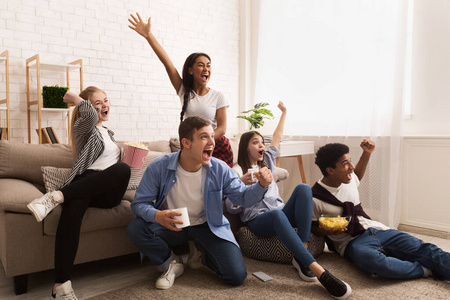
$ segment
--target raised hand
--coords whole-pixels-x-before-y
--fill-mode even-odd
[[[141,17],[137,12],[135,16],[130,13],[131,19],[128,19],[130,23],[129,27],[145,38],[161,62],[164,66],[172,84],[178,94],[178,92],[182,84],[182,79],[177,70],[170,59],[168,55],[162,46],[151,31],[151,19],[149,16],[147,23],[144,22]]]
[[[165,227],[173,231],[180,231],[183,229],[175,227],[175,224],[183,224],[183,221],[173,219],[174,216],[181,216],[182,214],[183,213],[179,212],[168,209],[169,210],[161,210],[156,212],[155,217],[155,222],[156,222]]]
[[[364,152],[371,153],[375,150],[375,144],[372,140],[368,139],[364,139],[361,143],[360,146],[363,150]]]
[[[267,167],[263,167],[258,171],[256,171],[253,173],[254,175],[257,179],[262,187],[266,188],[272,183],[273,179],[272,173],[271,172]]]
[[[255,183],[256,182],[255,178],[253,181],[252,179],[251,172],[247,172],[247,173],[243,175],[240,179],[245,185],[251,185]]]
[[[84,100],[78,95],[74,93],[69,90],[70,91],[67,91],[63,97],[63,101],[66,103],[75,105]]]
[[[272,138],[271,145],[275,146],[275,147],[279,148],[282,137],[284,130],[284,126],[287,113],[287,109],[283,102],[279,100],[279,104],[277,106],[281,111],[282,113],[280,117],[280,119],[276,128],[274,131]]]
[[[280,103],[276,106],[282,111],[280,112],[284,113],[288,110],[287,109],[283,102],[281,101],[278,102]]]
[[[128,21],[132,24],[128,27],[135,31],[146,39],[150,37],[151,33],[151,17],[148,18],[148,22],[146,23],[144,22],[138,13],[136,13],[137,17],[136,17],[132,14],[130,14],[130,15],[132,19],[128,19]]]

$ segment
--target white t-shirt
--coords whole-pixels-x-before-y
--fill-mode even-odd
[[[166,201],[163,205],[162,209],[172,209],[184,207],[187,207],[189,216],[190,225],[192,226],[202,224],[207,221],[203,198],[202,187],[202,168],[195,172],[187,172],[178,164],[176,173],[177,181],[168,193]]]
[[[119,161],[120,157],[120,150],[117,144],[114,142],[112,140],[108,133],[107,129],[101,126],[96,126],[102,135],[104,143],[104,151],[97,159],[88,169],[95,170],[102,170],[106,169]]]
[[[213,129],[217,129],[217,119],[216,114],[218,109],[223,107],[227,107],[229,106],[222,93],[218,91],[214,90],[210,88],[207,94],[200,96],[194,92],[194,97],[190,99],[185,113],[184,118],[195,116],[199,116],[204,117],[211,121]],[[182,84],[179,90],[178,95],[180,97],[181,105],[183,105],[184,100],[184,96],[185,90]]]
[[[338,187],[331,187],[323,183],[322,179],[317,182],[341,202],[351,202],[355,205],[361,204],[360,203],[358,187],[360,182],[357,176],[353,172],[351,182],[348,184],[342,184]],[[343,215],[343,207],[333,205],[313,197],[313,221],[317,221],[320,215]],[[336,249],[341,256],[344,256],[345,248],[350,241],[357,237],[353,237],[348,233],[345,232],[337,235],[327,235],[333,242]],[[365,228],[363,229],[374,228],[380,230],[388,230],[390,228],[379,222],[365,218],[361,216],[358,216],[359,223]]]

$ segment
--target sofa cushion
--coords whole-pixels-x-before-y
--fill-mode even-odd
[[[136,218],[132,212],[130,206],[130,201],[122,200],[120,204],[112,208],[106,209],[92,207],[88,208],[83,218],[81,229],[81,233],[107,229],[121,227],[126,227],[132,220]],[[62,209],[61,205],[59,205],[52,211],[51,211],[43,221],[44,229],[44,234],[49,235],[55,235]]]
[[[179,138],[173,137],[171,138],[170,138],[169,142],[170,144],[171,152],[176,152],[180,150],[180,143]]]
[[[144,161],[142,168],[139,169],[135,168],[131,168],[131,174],[128,186],[129,187],[126,189],[136,190],[140,182],[145,171],[150,163],[156,158],[166,153],[154,151],[149,151]]]
[[[71,167],[73,162],[72,153],[70,145],[64,144],[27,144],[4,140],[0,140],[0,178],[12,178],[21,179],[42,186],[44,186],[41,169],[41,166]]]
[[[237,233],[236,238],[241,248],[242,254],[247,257],[260,260],[285,263],[291,263],[293,258],[292,254],[276,235],[268,238],[262,238],[257,236],[246,226],[242,226]],[[311,234],[311,240],[308,246],[308,250],[313,257],[317,258],[323,251],[325,243],[324,237],[321,237]]]
[[[45,166],[41,167],[43,178],[44,183],[46,190],[46,192],[49,192],[57,190],[62,187],[62,186],[66,181],[69,177],[72,169],[70,168],[59,168],[48,166]]]
[[[127,189],[123,197],[124,200],[129,200],[127,201],[133,202],[135,196],[136,190]]]
[[[278,167],[276,167],[273,175],[273,179],[275,182],[279,182],[288,178],[289,177],[289,173],[286,169]]]
[[[33,200],[42,196],[42,192],[36,186],[29,182],[18,179],[4,178],[0,178],[0,211],[8,211],[22,213],[31,213],[26,206],[29,203]]]

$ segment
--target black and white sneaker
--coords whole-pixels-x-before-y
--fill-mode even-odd
[[[326,271],[320,276],[319,280],[320,282],[325,288],[332,297],[336,299],[346,299],[350,296],[352,291],[350,286],[346,283],[333,276],[328,270],[324,270]]]
[[[292,261],[293,266],[296,268],[299,274],[300,278],[304,280],[305,281],[310,282],[317,281],[317,278],[312,272],[309,268],[303,266],[300,261],[296,258],[294,257]]]

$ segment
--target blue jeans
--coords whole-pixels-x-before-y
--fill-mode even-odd
[[[235,286],[240,285],[245,279],[247,275],[242,255],[240,250],[235,244],[217,237],[210,229],[207,223],[195,226],[184,227],[182,231],[173,231],[157,223],[147,222],[140,218],[137,218],[130,223],[127,230],[128,236],[137,249],[155,265],[158,271],[163,272],[167,270],[173,258],[172,247],[184,244],[189,240],[193,240],[202,252],[205,265],[215,272],[222,281]]]
[[[450,253],[444,251],[433,244],[425,243],[421,240],[406,233],[393,229],[385,231],[378,230],[370,228],[362,234],[351,242],[350,242],[345,251],[345,257],[355,263],[358,267],[370,273],[381,277],[402,279],[419,278],[424,275],[422,266],[427,268],[449,280],[450,278]]]
[[[315,260],[305,247],[303,241],[309,242],[310,238],[312,214],[312,195],[311,188],[305,184],[298,184],[290,198],[282,210],[276,209],[266,211],[255,218],[247,222],[247,225],[254,234],[260,237],[270,237],[276,235],[294,256],[301,262],[303,266],[308,267]],[[296,233],[293,227],[298,228]]]

